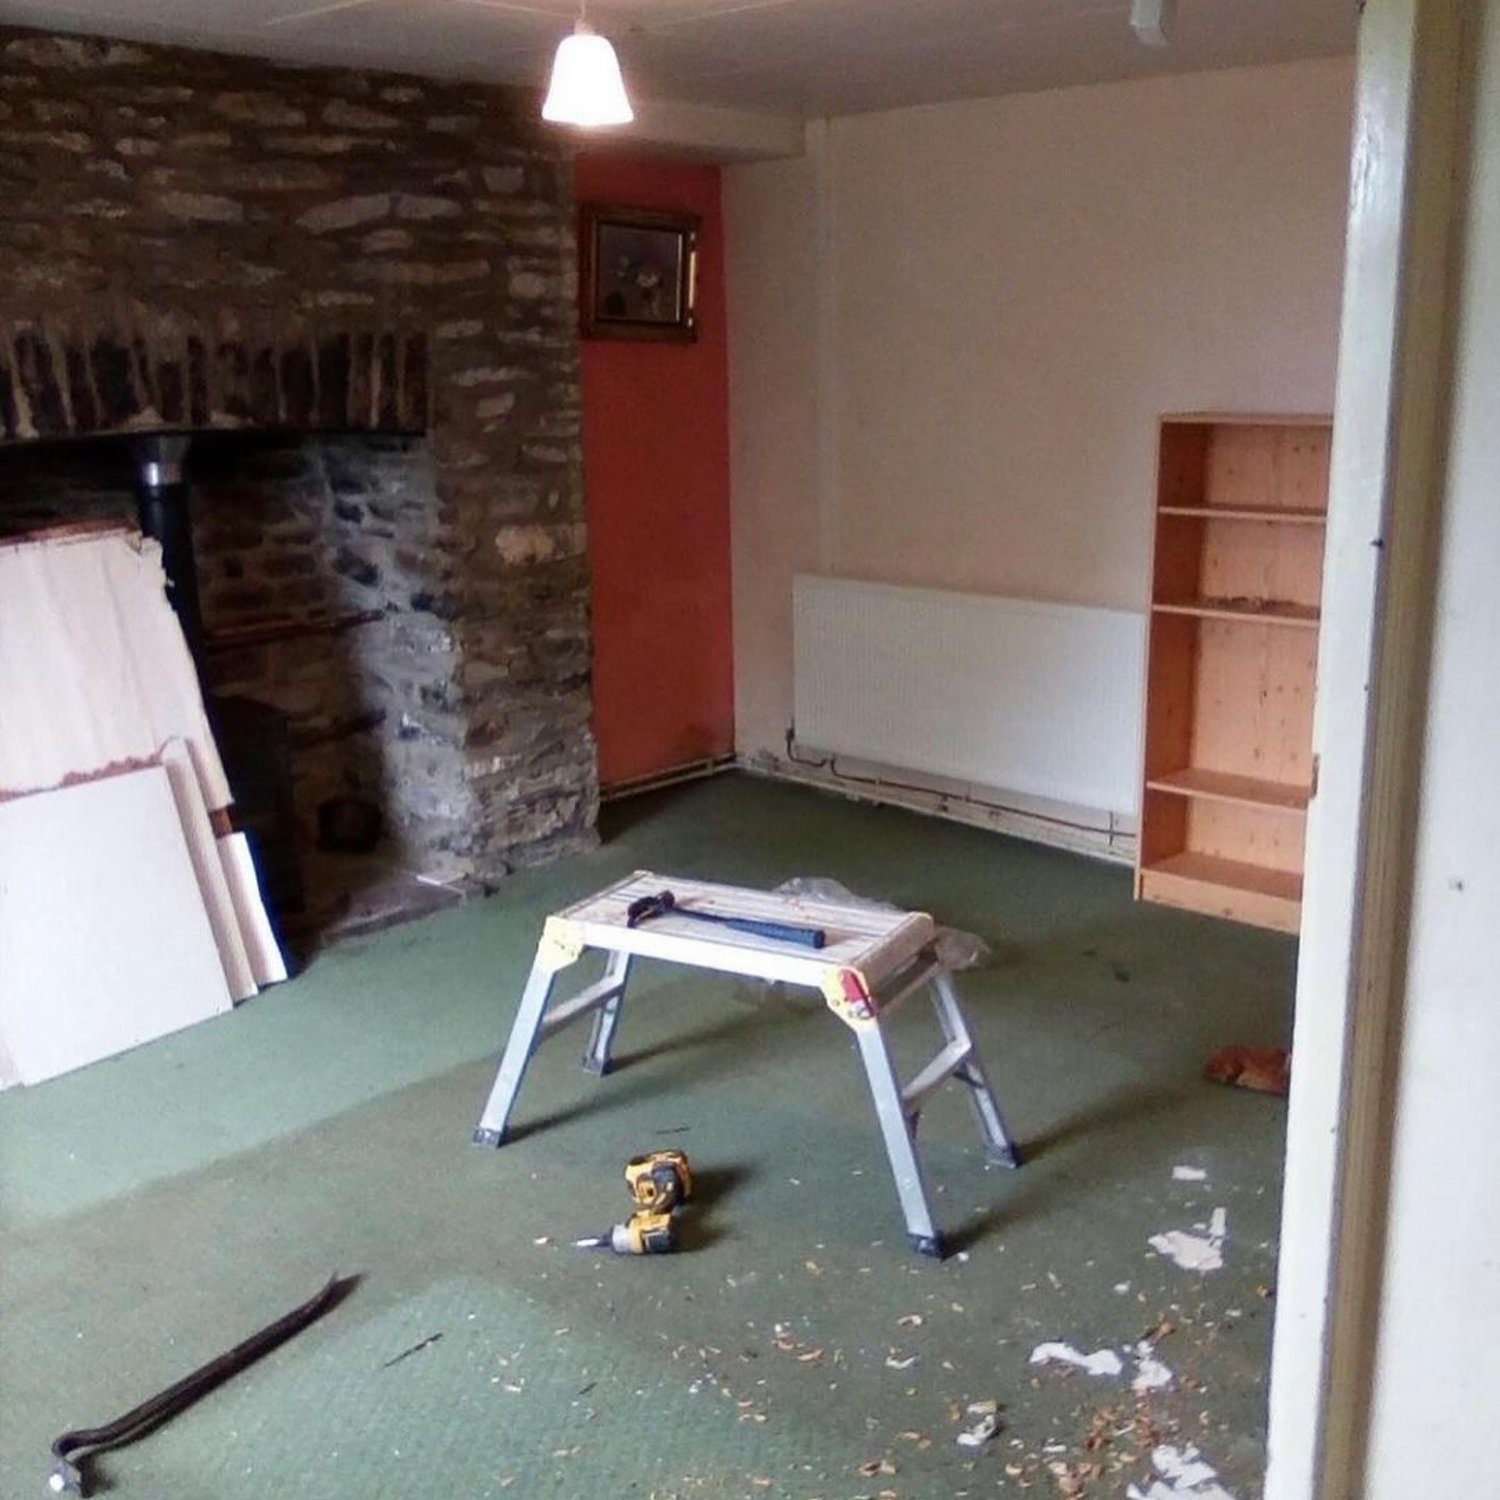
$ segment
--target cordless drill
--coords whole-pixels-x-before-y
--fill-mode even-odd
[[[676,1149],[666,1149],[631,1159],[626,1165],[624,1174],[631,1196],[640,1209],[656,1212],[670,1212],[691,1197],[693,1183],[690,1163],[685,1153]]]
[[[691,1168],[686,1153],[671,1148],[634,1158],[625,1167],[626,1182],[637,1209],[627,1221],[614,1225],[608,1232],[575,1240],[577,1247],[609,1249],[621,1255],[642,1255],[668,1253],[677,1247],[674,1211],[690,1199],[692,1188]]]

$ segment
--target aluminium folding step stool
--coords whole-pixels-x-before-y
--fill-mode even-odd
[[[967,1086],[989,1162],[1015,1168],[1021,1162],[971,1037],[950,972],[935,952],[936,928],[930,916],[674,878],[641,871],[546,919],[535,959],[474,1140],[493,1147],[502,1146],[528,1063],[543,1040],[584,1016],[594,1017],[582,1066],[597,1077],[607,1074],[632,964],[637,956],[815,989],[856,1035],[911,1244],[919,1253],[941,1259],[947,1250],[932,1213],[927,1179],[916,1145],[919,1114],[928,1097],[951,1077]],[[900,1004],[927,989],[944,1037],[944,1046],[909,1082],[901,1083],[888,1045],[883,1022]],[[699,922],[672,912],[632,928],[626,918],[632,901],[670,889],[678,904],[699,912],[824,929],[826,946],[813,949]],[[566,999],[550,1004],[559,973],[576,963],[587,949],[607,954],[603,977]]]

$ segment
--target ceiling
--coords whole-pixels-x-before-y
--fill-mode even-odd
[[[1170,48],[1153,50],[1136,41],[1128,25],[1130,0],[589,0],[589,17],[618,47],[629,86],[641,96],[812,117],[1146,75],[1269,62],[1346,52],[1353,48],[1356,0],[1180,0]],[[185,44],[307,63],[344,63],[463,78],[542,85],[551,51],[578,12],[574,0],[210,0],[0,0],[0,22]]]

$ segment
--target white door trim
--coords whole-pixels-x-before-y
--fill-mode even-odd
[[[1455,0],[1367,0],[1361,22],[1350,206],[1314,743],[1318,778],[1310,810],[1272,1379],[1266,1500],[1354,1500],[1363,1488],[1362,1459],[1389,1165],[1389,1066],[1403,997],[1406,917],[1432,606],[1433,537],[1442,470],[1463,6]]]

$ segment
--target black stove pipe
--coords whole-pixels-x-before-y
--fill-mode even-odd
[[[148,436],[136,443],[138,520],[144,534],[160,542],[167,583],[167,596],[178,617],[202,682],[204,678],[203,628],[191,524],[189,491],[185,478],[185,460],[191,438],[186,434]]]

